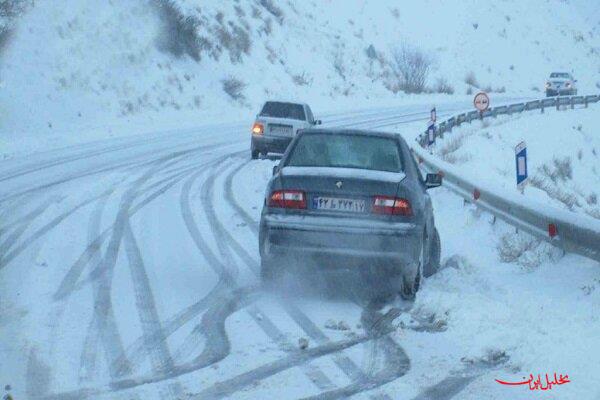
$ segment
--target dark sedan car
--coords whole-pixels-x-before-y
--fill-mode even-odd
[[[300,132],[291,143],[278,166],[274,167],[273,176],[268,185],[261,217],[259,242],[263,280],[269,281],[289,267],[311,267],[324,272],[341,271],[353,271],[369,277],[382,277],[407,298],[413,297],[419,287],[421,275],[429,276],[437,270],[440,257],[440,239],[434,224],[432,204],[426,190],[441,185],[441,176],[429,173],[424,181],[406,142],[396,134],[351,130],[312,129]]]

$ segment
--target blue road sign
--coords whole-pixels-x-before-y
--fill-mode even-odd
[[[515,148],[516,172],[516,176],[517,184],[518,188],[522,189],[528,177],[527,166],[527,150],[525,142],[520,142]]]
[[[428,142],[428,146],[430,146],[434,144],[435,142],[435,122],[433,121],[429,121],[428,130],[427,128]]]

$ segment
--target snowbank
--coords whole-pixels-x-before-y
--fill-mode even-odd
[[[600,138],[599,134],[600,116],[597,105],[587,109],[567,110],[546,110],[545,114],[530,112],[512,116],[500,117],[496,120],[477,121],[455,129],[436,144],[435,154],[446,161],[457,165],[464,174],[476,182],[493,182],[498,189],[510,193],[516,193],[514,146],[523,141],[527,142],[529,183],[524,192],[525,196],[542,204],[553,204],[568,210],[586,214],[596,218],[600,218],[600,150]]]

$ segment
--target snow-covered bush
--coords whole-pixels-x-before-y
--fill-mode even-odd
[[[197,61],[201,61],[201,53],[209,48],[210,44],[204,39],[198,37],[197,28],[201,22],[194,16],[184,16],[172,0],[156,0],[154,4],[159,12],[159,16],[163,25],[163,30],[157,41],[158,48],[162,51],[169,53],[177,57],[187,55]]]
[[[465,75],[464,82],[467,84],[474,87],[479,87],[479,84],[475,76],[475,73],[472,71],[470,71]]]
[[[423,93],[433,61],[431,57],[419,49],[407,43],[403,43],[398,47],[392,49],[392,56],[391,67],[393,72],[398,80],[398,88],[407,93]]]
[[[435,87],[434,85],[433,91],[439,93],[450,94],[450,95],[454,94],[454,87],[448,83],[448,81],[444,78],[439,78],[436,82]]]
[[[230,78],[222,80],[222,85],[224,92],[228,94],[233,100],[242,101],[246,98],[243,92],[247,85],[240,80],[236,78],[230,77]]]

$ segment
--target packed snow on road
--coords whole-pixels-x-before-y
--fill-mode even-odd
[[[413,151],[425,152],[463,178],[491,189],[498,198],[520,198],[531,209],[555,210],[591,235],[600,235],[600,143],[598,136],[600,85],[600,12],[594,0],[486,3],[425,1],[412,4],[332,0],[325,2],[159,0],[48,2],[10,0],[0,3],[0,395],[7,399],[495,399],[545,397],[552,399],[595,399],[600,397],[600,264],[597,246],[576,253],[564,250],[569,232],[538,232],[444,183],[443,171],[426,171]],[[556,71],[569,74],[582,100],[549,108],[465,122],[422,150],[418,141],[427,129],[457,115],[474,111],[474,95],[485,92],[492,107],[537,100],[555,101],[545,82]],[[529,174],[520,190],[515,181],[515,145],[526,142]]]

